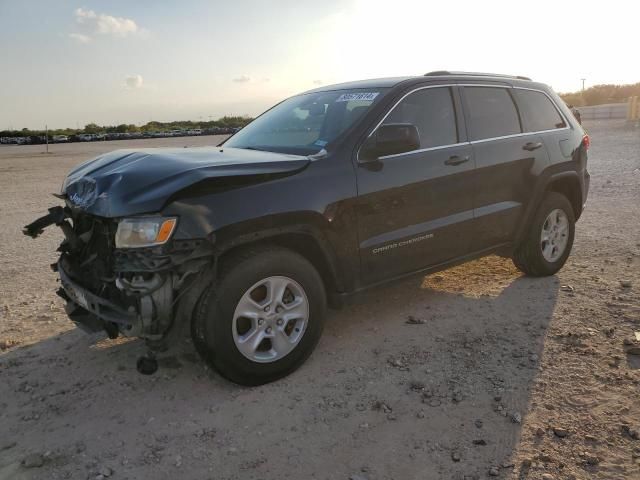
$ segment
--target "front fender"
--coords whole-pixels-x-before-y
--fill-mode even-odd
[[[316,214],[307,214],[301,213],[296,215],[276,216],[269,219],[263,218],[230,226],[215,233],[215,250],[219,256],[239,247],[257,243],[271,243],[283,246],[298,252],[310,260],[319,270],[325,279],[336,291],[343,292],[346,288],[344,280],[348,275],[348,270],[339,260],[336,246],[331,240],[322,218],[318,218]]]

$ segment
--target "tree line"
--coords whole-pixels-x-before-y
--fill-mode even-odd
[[[172,130],[185,130],[199,128],[203,130],[219,128],[236,128],[243,127],[254,119],[247,116],[224,116],[217,120],[203,121],[179,121],[167,122],[151,121],[142,126],[138,126],[133,124],[105,125],[101,126],[94,123],[87,124],[82,129],[62,128],[48,130],[49,136],[58,135],[64,135],[68,136],[82,134],[117,133],[134,133],[157,132],[164,132]],[[45,130],[33,130],[26,128],[18,130],[4,130],[0,131],[0,137],[21,137],[40,136],[45,135]]]
[[[564,93],[560,94],[561,98],[568,104],[576,106],[576,107],[598,105],[612,103],[623,103],[627,101],[630,96],[640,96],[640,83],[620,85],[608,84],[595,85],[579,92]]]

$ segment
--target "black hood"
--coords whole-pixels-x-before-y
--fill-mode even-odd
[[[169,197],[192,185],[212,178],[262,175],[294,172],[305,168],[311,160],[303,156],[225,147],[200,147],[196,148],[154,148],[134,150],[119,150],[102,155],[93,160],[83,163],[70,172],[64,182],[61,193],[75,206],[95,215],[112,218],[160,211]]]

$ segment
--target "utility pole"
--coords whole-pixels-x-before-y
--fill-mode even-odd
[[[45,130],[46,148],[46,152],[48,155],[49,151],[48,132],[48,125],[45,125]]]
[[[585,78],[581,78],[582,84],[582,89],[583,93],[585,89],[585,83],[586,79]]]

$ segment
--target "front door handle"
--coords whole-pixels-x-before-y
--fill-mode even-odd
[[[470,160],[470,157],[468,156],[461,157],[457,155],[454,155],[450,157],[444,162],[446,165],[451,165],[453,166],[461,164],[466,162]]]
[[[537,143],[531,142],[527,142],[522,148],[525,150],[529,151],[533,151],[542,147],[543,145],[542,143],[538,142]]]

